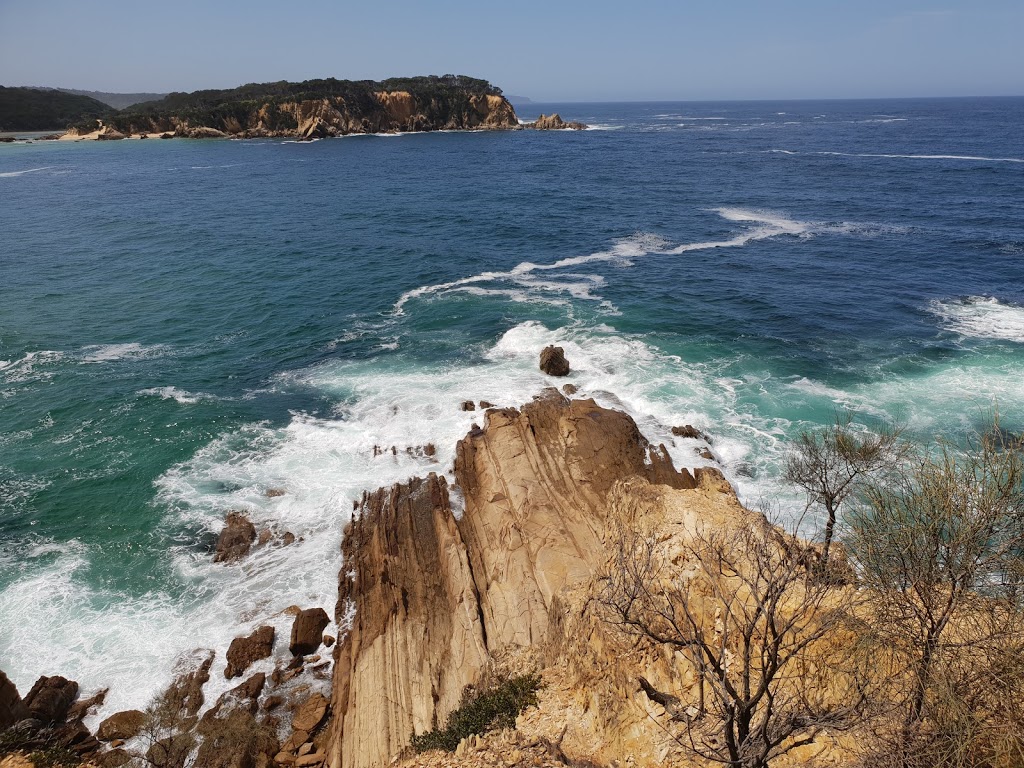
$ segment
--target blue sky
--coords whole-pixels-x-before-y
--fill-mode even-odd
[[[111,91],[162,91],[234,86],[245,82],[320,77],[375,79],[398,75],[459,73],[487,78],[508,92],[541,101],[833,98],[971,95],[1024,95],[1024,2],[1005,0],[942,3],[865,0],[688,1],[522,0],[499,3],[460,0],[360,2],[313,0],[301,2],[134,1],[0,0],[0,85],[45,85]]]

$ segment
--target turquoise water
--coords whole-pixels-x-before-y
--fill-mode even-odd
[[[1008,428],[1024,429],[1024,152],[1022,99],[530,106],[526,119],[553,109],[595,127],[582,133],[505,132],[353,137],[307,143],[271,141],[166,141],[0,145],[0,663],[23,691],[40,674],[66,674],[87,688],[112,685],[108,710],[141,705],[166,681],[175,654],[199,646],[224,649],[232,637],[269,617],[285,631],[288,605],[334,607],[341,528],[362,492],[421,472],[450,470],[456,442],[480,416],[457,408],[466,398],[516,406],[550,383],[536,368],[537,354],[548,342],[564,345],[582,392],[632,413],[647,436],[666,443],[678,464],[700,465],[695,442],[671,437],[670,426],[690,422],[715,435],[713,450],[746,501],[770,500],[795,513],[800,500],[777,479],[786,441],[800,430],[827,421],[836,407],[854,409],[861,423],[904,413],[917,440],[963,432],[997,405]],[[213,566],[209,549],[227,510],[244,509],[261,525],[303,537],[295,546],[264,548],[238,566]],[[437,461],[405,452],[430,442],[438,446]]]

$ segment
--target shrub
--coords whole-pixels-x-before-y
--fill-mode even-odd
[[[462,740],[472,735],[515,726],[515,719],[526,707],[537,705],[537,692],[541,685],[541,676],[535,674],[502,679],[479,691],[467,688],[460,707],[451,713],[444,729],[431,731],[420,735],[413,735],[411,745],[416,752],[437,749],[453,752]]]

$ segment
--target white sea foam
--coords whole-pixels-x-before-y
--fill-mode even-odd
[[[1002,302],[995,298],[975,296],[960,300],[934,301],[929,305],[930,311],[941,319],[947,329],[966,337],[994,339],[998,339],[1024,343],[1024,307],[1018,305]]]
[[[192,393],[173,386],[166,386],[162,387],[157,387],[140,390],[137,394],[144,396],[157,396],[163,399],[172,399],[181,404],[193,404],[202,400],[217,399],[215,395],[204,393]]]
[[[106,363],[127,360],[138,360],[162,356],[168,353],[171,349],[166,345],[161,344],[153,345],[145,345],[138,343],[132,342],[103,345],[92,345],[84,347],[80,352],[79,361],[84,364]]]
[[[478,288],[483,284],[512,283],[520,289],[535,292],[563,292],[580,299],[600,300],[593,290],[603,284],[603,277],[587,275],[560,275],[558,279],[539,280],[535,273],[561,270],[593,263],[614,263],[620,266],[631,266],[633,260],[651,254],[678,255],[692,251],[742,246],[753,241],[786,235],[803,235],[813,232],[815,224],[795,221],[777,213],[736,208],[719,208],[714,211],[726,220],[752,226],[733,237],[724,240],[701,242],[673,246],[660,236],[649,233],[640,233],[617,242],[609,249],[588,254],[568,257],[546,264],[522,262],[508,271],[489,271],[443,283],[418,287],[404,293],[394,305],[394,314],[402,315],[406,304],[411,300],[456,291],[468,291],[470,286]]]
[[[0,381],[7,384],[23,383],[33,381],[45,381],[50,379],[57,373],[49,366],[60,361],[64,358],[64,352],[49,350],[26,352],[23,357],[16,360],[0,361]]]
[[[852,153],[833,151],[820,151],[804,152],[781,149],[771,149],[764,152],[791,155],[809,155],[889,159],[928,160],[984,162],[1024,163],[1024,158],[1000,157],[948,154],[905,154],[883,153]]]
[[[738,406],[735,386],[718,381],[713,370],[659,352],[639,337],[624,336],[605,326],[552,330],[533,322],[515,326],[490,346],[481,348],[475,362],[454,366],[405,362],[400,353],[368,361],[335,361],[278,376],[274,386],[311,388],[340,403],[327,419],[297,412],[283,429],[255,423],[215,440],[157,480],[157,504],[165,510],[168,533],[195,529],[216,533],[228,510],[245,510],[258,527],[299,535],[295,545],[261,547],[238,565],[220,566],[190,541],[167,553],[177,579],[186,589],[186,598],[159,593],[129,599],[86,584],[89,551],[79,547],[48,555],[46,564],[30,569],[5,591],[0,611],[0,641],[19,686],[28,686],[38,674],[66,674],[87,689],[112,686],[103,714],[142,706],[167,683],[175,656],[199,646],[219,651],[206,696],[210,705],[231,683],[223,678],[224,651],[232,638],[268,621],[285,637],[291,620],[281,612],[290,605],[333,607],[336,599],[341,532],[362,492],[434,471],[451,476],[456,443],[484,414],[459,409],[464,400],[487,400],[499,406],[519,406],[545,386],[559,383],[536,369],[536,351],[551,342],[564,346],[573,365],[573,383],[603,404],[629,410],[649,439],[664,443],[679,466],[708,463],[694,452],[692,442],[671,436],[672,424],[714,425],[715,449],[728,468],[762,461],[778,452],[784,423],[758,418]],[[741,477],[740,490],[748,494],[758,480]],[[260,662],[253,671],[271,671],[275,659]],[[418,449],[430,442],[437,447],[433,458]],[[267,497],[269,488],[284,489],[284,495]],[[635,243],[625,250],[633,254],[643,250]]]
[[[42,167],[27,169],[19,171],[0,172],[0,178],[7,178],[16,177],[31,173],[53,169],[55,166],[48,166],[46,167]]]

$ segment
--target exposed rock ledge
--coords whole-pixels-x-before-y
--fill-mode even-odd
[[[464,498],[464,513],[456,519],[445,479],[434,474],[366,494],[346,532],[337,616],[341,626],[349,616],[352,626],[337,650],[327,764],[333,768],[386,766],[402,753],[412,735],[441,725],[458,703],[464,687],[479,680],[490,665],[543,667],[546,685],[540,709],[522,724],[539,738],[558,739],[568,753],[604,762],[632,755],[637,765],[662,763],[674,747],[646,714],[644,694],[617,659],[630,650],[621,648],[592,613],[597,575],[609,556],[609,532],[640,517],[678,522],[697,513],[723,522],[748,515],[718,470],[676,471],[663,446],[650,445],[627,414],[597,406],[592,400],[569,400],[552,388],[521,409],[489,409],[483,429],[475,429],[458,445],[454,476]],[[658,684],[667,673],[664,660],[634,658],[647,678]]]

